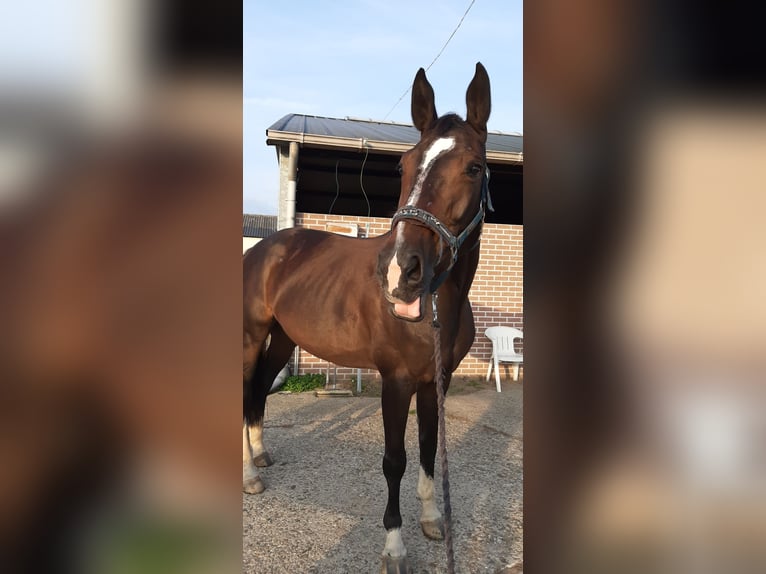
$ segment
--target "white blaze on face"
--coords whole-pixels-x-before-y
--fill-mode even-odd
[[[390,261],[387,274],[388,290],[390,294],[398,285],[402,272],[402,270],[398,263],[398,253],[403,241],[402,228],[402,223],[400,222],[397,226],[395,247],[394,252]]]
[[[406,548],[403,543],[401,536],[401,532],[399,528],[397,528],[387,532],[385,546],[383,551],[383,555],[398,558],[405,557],[407,553]]]
[[[407,205],[414,206],[419,198],[423,184],[433,164],[437,158],[454,147],[455,143],[454,138],[445,138],[436,139],[424,154],[422,162],[419,168],[418,175],[415,184],[408,200]]]

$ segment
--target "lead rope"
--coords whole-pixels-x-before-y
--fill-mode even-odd
[[[447,574],[454,574],[455,568],[451,517],[452,513],[449,488],[449,475],[446,444],[445,399],[444,376],[442,365],[440,329],[437,310],[437,295],[435,291],[432,295],[433,325],[436,376],[435,381],[437,392],[438,418],[438,448],[441,466],[444,512],[445,544],[447,555]]]

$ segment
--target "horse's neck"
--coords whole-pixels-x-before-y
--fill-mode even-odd
[[[468,243],[462,247],[457,261],[450,273],[448,280],[453,282],[457,288],[462,300],[467,298],[478,267],[480,251],[480,247],[477,240],[476,244],[471,243],[469,247]]]

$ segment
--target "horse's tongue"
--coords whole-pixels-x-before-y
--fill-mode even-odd
[[[407,304],[403,303],[395,303],[394,309],[396,313],[400,316],[416,319],[420,317],[420,296],[416,300],[411,303]]]

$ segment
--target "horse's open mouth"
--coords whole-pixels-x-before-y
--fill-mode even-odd
[[[422,295],[417,297],[416,299],[409,303],[387,295],[387,299],[393,304],[392,310],[392,314],[398,318],[410,321],[420,321],[423,317],[423,299]]]

